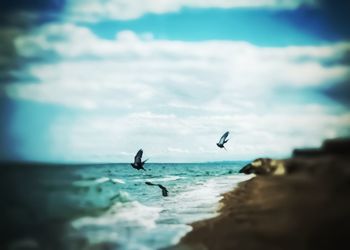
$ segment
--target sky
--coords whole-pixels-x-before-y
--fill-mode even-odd
[[[349,5],[346,1],[306,0],[91,0],[36,0],[32,1],[17,0],[0,2],[0,118],[0,160],[56,162],[131,162],[138,149],[143,148],[145,157],[152,162],[194,162],[248,160],[260,157],[288,158],[294,148],[320,146],[324,139],[350,135],[350,67],[350,31],[347,27]],[[227,151],[217,148],[216,143],[225,131],[230,131]]]

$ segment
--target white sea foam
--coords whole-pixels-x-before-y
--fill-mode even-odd
[[[110,180],[110,178],[106,177],[102,177],[97,179],[93,182],[97,183],[97,184],[106,182]]]
[[[110,180],[114,183],[125,184],[125,181],[121,179],[113,178]]]
[[[251,178],[251,176],[244,176],[236,175],[234,176],[230,176],[216,177],[204,182],[195,183],[189,186],[184,190],[173,197],[171,197],[167,203],[168,213],[178,215],[178,220],[183,223],[191,223],[195,221],[209,218],[214,217],[218,215],[217,211],[219,207],[219,202],[222,198],[222,194],[231,190],[240,182]]]
[[[136,201],[124,203],[119,202],[115,203],[111,208],[102,215],[98,217],[82,217],[71,222],[71,226],[76,230],[82,231],[90,244],[96,244],[102,242],[113,242],[125,249],[131,250],[142,249],[147,250],[152,249],[144,242],[150,237],[146,233],[156,229],[156,221],[159,217],[160,212],[162,209],[158,207],[152,207],[146,206]],[[129,239],[135,239],[132,241]]]
[[[148,176],[144,178],[136,179],[133,180],[133,182],[143,182],[147,181],[156,182],[166,182],[173,181],[186,178],[186,177],[175,176],[171,175],[173,176],[169,176],[161,177],[162,178],[156,177]]]
[[[77,219],[71,223],[74,228],[80,228],[88,226],[105,225],[103,226],[111,225],[115,225],[120,224],[124,226],[127,225],[139,226],[147,228],[151,228],[155,226],[155,221],[158,219],[161,208],[155,207],[151,207],[145,206],[140,203],[135,201],[124,203],[118,202],[113,206],[104,214],[98,217],[85,217]]]
[[[164,182],[173,181],[185,178],[186,177],[174,176],[167,176],[162,178],[158,178],[148,179],[155,182]]]
[[[82,180],[74,181],[73,185],[81,187],[85,187],[97,185],[102,184],[107,182],[111,182],[115,184],[125,184],[125,181],[121,179],[115,178],[104,177],[100,177],[100,178],[89,180]]]
[[[219,202],[223,193],[230,191],[240,182],[253,177],[244,175],[221,175],[222,172],[227,173],[227,171],[202,167],[193,170],[191,165],[184,169],[180,168],[164,175],[157,170],[157,175],[146,174],[131,174],[123,175],[119,172],[115,178],[102,177],[87,181],[92,185],[99,185],[91,190],[94,200],[98,200],[100,196],[114,194],[109,201],[115,203],[107,211],[97,217],[84,217],[74,220],[71,224],[73,231],[77,231],[87,239],[90,244],[110,242],[115,243],[118,249],[131,250],[150,250],[163,248],[178,243],[181,238],[193,228],[187,224],[196,221],[213,217],[218,214]],[[163,184],[169,191],[169,196],[163,198],[159,189],[142,185],[146,181]],[[115,196],[115,190],[119,190]],[[102,191],[98,191],[102,186]],[[123,199],[124,195],[128,198]]]
[[[89,180],[78,180],[73,182],[73,185],[83,187],[88,186],[92,186],[96,185],[110,181],[110,178],[108,177],[100,177],[100,178]]]

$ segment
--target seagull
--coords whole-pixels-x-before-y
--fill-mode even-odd
[[[217,144],[218,147],[220,148],[224,148],[226,151],[226,147],[225,149],[224,144],[228,142],[228,139],[225,139],[228,137],[229,133],[228,131],[224,133]]]
[[[159,184],[155,184],[151,182],[145,182],[146,185],[157,186],[162,189],[162,194],[164,197],[168,196],[168,191],[163,185]]]
[[[131,166],[136,169],[138,170],[142,169],[142,170],[146,171],[143,166],[148,159],[147,159],[143,161],[141,159],[143,154],[143,150],[141,148],[137,153],[134,158],[134,163],[131,163]]]

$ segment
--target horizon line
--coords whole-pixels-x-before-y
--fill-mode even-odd
[[[0,160],[0,165],[17,165],[15,164],[22,165],[63,165],[61,166],[68,165],[101,165],[126,164],[130,164],[130,162],[59,162],[39,161],[33,161],[13,160],[6,160],[4,161]],[[241,162],[248,162],[253,160],[220,160],[218,161],[213,161],[193,162],[150,162],[147,164],[201,164],[216,163],[220,163]]]

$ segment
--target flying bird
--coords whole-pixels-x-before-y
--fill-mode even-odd
[[[155,184],[151,182],[145,182],[146,185],[157,186],[160,188],[161,188],[162,192],[162,194],[164,197],[168,196],[168,191],[163,185],[159,184]]]
[[[147,159],[143,161],[142,160],[143,151],[141,148],[137,153],[134,158],[134,163],[131,163],[131,166],[136,169],[138,170],[142,169],[142,170],[146,171],[143,166],[144,166],[145,162],[149,159]]]
[[[224,133],[217,144],[218,147],[220,148],[224,148],[226,151],[226,147],[225,149],[224,144],[228,142],[228,139],[225,139],[228,137],[229,133],[228,131]]]

